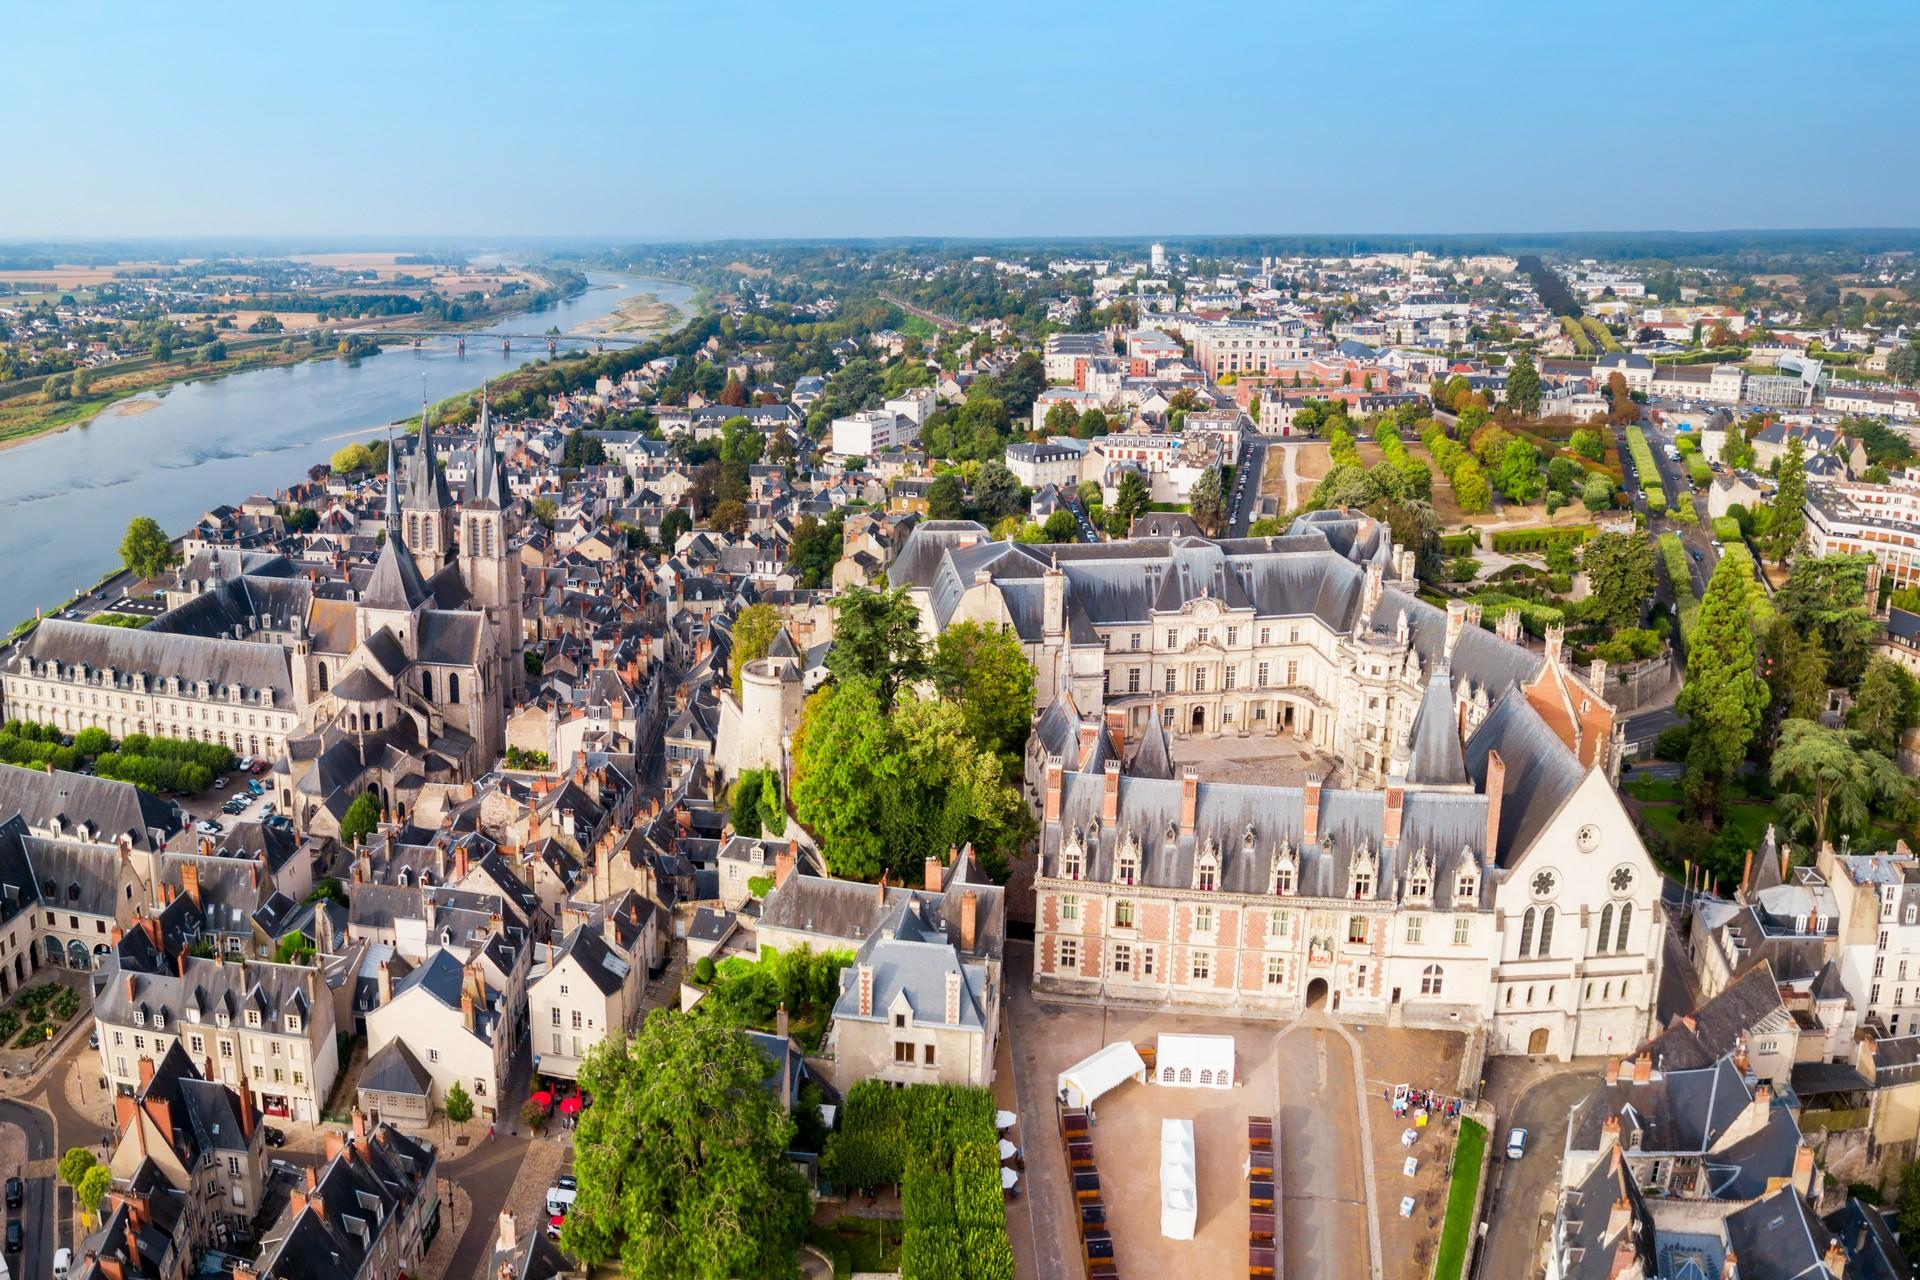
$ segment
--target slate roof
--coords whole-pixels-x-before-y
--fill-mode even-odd
[[[265,1236],[255,1272],[263,1280],[334,1280],[360,1275],[386,1254],[384,1237],[421,1197],[436,1194],[431,1175],[436,1163],[432,1146],[382,1123],[368,1139],[355,1139],[323,1168],[303,1207],[295,1211],[291,1206]]]
[[[1468,781],[1452,690],[1449,664],[1443,661],[1433,667],[1426,690],[1410,730],[1407,782],[1418,785],[1466,785]]]
[[[1676,1017],[1668,1029],[1642,1046],[1670,1071],[1709,1067],[1739,1049],[1742,1038],[1767,1026],[1789,1021],[1771,966],[1764,959],[1730,982],[1720,993],[1688,1015]]]
[[[390,533],[375,564],[373,573],[362,595],[361,604],[373,609],[410,612],[426,604],[433,596],[410,551],[397,533]]]
[[[1728,1216],[1725,1222],[1726,1241],[1739,1260],[1739,1280],[1831,1280],[1823,1259],[1832,1236],[1795,1188],[1789,1185]]]
[[[1622,1145],[1646,1153],[1707,1153],[1750,1105],[1754,1095],[1730,1060],[1723,1059],[1709,1067],[1655,1072],[1652,1079],[1637,1084],[1625,1070],[1615,1084],[1600,1084],[1577,1106],[1572,1122],[1571,1150],[1599,1150],[1604,1122],[1610,1114],[1620,1117]]]
[[[129,834],[136,849],[156,851],[183,828],[183,815],[177,806],[128,783],[72,772],[49,772],[0,763],[0,815],[20,815],[30,827],[45,829],[56,816],[68,830],[89,823],[102,841],[110,841],[122,834]],[[98,632],[119,628],[92,627]]]
[[[45,619],[22,641],[14,661],[30,658],[36,665],[52,661],[63,671],[82,666],[94,675],[111,668],[117,688],[130,688],[133,673],[144,673],[150,682],[178,676],[185,686],[207,681],[217,697],[236,686],[246,693],[271,689],[276,707],[287,708],[293,706],[291,675],[286,651],[279,644],[94,625],[60,619]]]
[[[1564,1193],[1559,1211],[1564,1265],[1560,1273],[1567,1280],[1612,1280],[1619,1273],[1615,1268],[1616,1255],[1624,1248],[1629,1257],[1637,1259],[1647,1276],[1656,1275],[1656,1231],[1651,1212],[1618,1146],[1597,1162],[1580,1184]],[[1627,1203],[1628,1213],[1619,1232],[1610,1231],[1612,1206],[1621,1199]],[[1719,1280],[1717,1269],[1707,1280]]]
[[[358,1083],[360,1092],[382,1093],[425,1098],[430,1095],[433,1079],[401,1038],[392,1039],[366,1063]]]

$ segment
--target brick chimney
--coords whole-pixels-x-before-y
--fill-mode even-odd
[[[942,863],[938,857],[928,856],[924,861],[924,889],[929,892],[940,892],[942,888]]]
[[[116,1095],[114,1100],[117,1132],[123,1136],[132,1128],[142,1156],[146,1154],[146,1140],[144,1128],[137,1123],[139,1116],[138,1106],[133,1097],[126,1095]]]
[[[455,880],[456,884],[465,880],[470,870],[469,860],[470,856],[468,848],[464,841],[455,847],[454,868]]]
[[[1045,767],[1045,782],[1044,820],[1049,824],[1060,820],[1063,779],[1063,761],[1056,755],[1049,755]]]
[[[1197,819],[1197,798],[1198,774],[1191,768],[1183,768],[1181,779],[1180,829],[1183,834],[1193,834]]]
[[[1312,846],[1318,843],[1319,816],[1322,788],[1320,774],[1311,771],[1307,774],[1304,786],[1302,841],[1303,846]]]
[[[1613,1239],[1626,1230],[1632,1218],[1632,1210],[1630,1202],[1626,1197],[1619,1197],[1613,1200],[1610,1207],[1606,1233],[1603,1239]]]
[[[774,880],[776,888],[783,886],[792,875],[797,864],[798,849],[797,840],[790,840],[788,846],[776,855],[774,867]]]
[[[1106,708],[1105,719],[1111,750],[1116,757],[1123,756],[1126,739],[1126,726],[1127,712],[1121,708]]]
[[[963,951],[970,954],[975,950],[977,927],[978,897],[974,890],[968,889],[962,897],[960,917],[961,945]]]
[[[248,1084],[243,1077],[237,1087],[238,1109],[243,1139],[250,1144],[256,1123],[254,1101]],[[212,1072],[212,1060],[209,1056],[206,1077],[209,1080],[215,1079]]]
[[[383,1007],[392,1001],[393,995],[391,964],[389,959],[383,957],[377,967],[377,988],[379,1005]]]
[[[463,987],[460,999],[461,1014],[464,1026],[470,1032],[474,1032],[476,1025],[476,1021],[474,1000],[471,991]]]
[[[1383,845],[1390,848],[1397,846],[1400,838],[1404,813],[1405,788],[1397,778],[1389,781],[1386,789],[1383,822]]]
[[[1614,1086],[1618,1081],[1622,1065],[1619,1059],[1609,1058],[1606,1065],[1605,1076],[1605,1084]]]
[[[873,987],[874,971],[870,963],[857,966],[856,979],[858,986],[858,1005],[859,1015],[863,1017],[871,1017],[873,1012]]]
[[[1446,626],[1443,653],[1450,658],[1464,629],[1466,617],[1466,603],[1459,601],[1450,601],[1447,606]]]
[[[1103,825],[1110,825],[1117,822],[1119,802],[1120,764],[1119,760],[1108,760],[1104,766],[1104,786],[1101,815]]]
[[[1620,1145],[1621,1125],[1618,1114],[1610,1114],[1603,1120],[1603,1127],[1602,1148],[1609,1145],[1616,1146]]]
[[[1653,1063],[1651,1054],[1643,1051],[1635,1059],[1633,1065],[1633,1080],[1635,1084],[1648,1083],[1651,1079]]]
[[[889,874],[888,870],[883,870],[882,875],[876,886],[877,894],[877,903],[883,910],[886,904]]]
[[[951,970],[946,974],[945,995],[945,1022],[951,1026],[959,1026],[960,1020],[962,979],[959,970]]]
[[[1485,792],[1487,803],[1483,856],[1483,863],[1490,868],[1497,863],[1501,810],[1503,801],[1506,771],[1504,761],[1497,750],[1489,750],[1486,763]]]
[[[1815,1158],[1812,1148],[1803,1144],[1796,1149],[1793,1166],[1792,1181],[1804,1196],[1812,1197],[1815,1167]]]
[[[345,1147],[345,1136],[342,1132],[335,1130],[329,1130],[325,1135],[324,1145],[325,1159],[329,1163],[339,1157]]]
[[[354,1137],[363,1142],[368,1136],[367,1117],[363,1111],[355,1107],[351,1116],[352,1132]]]
[[[1095,748],[1102,736],[1103,729],[1101,724],[1083,722],[1078,728],[1078,751],[1077,760],[1082,767],[1091,760]]]
[[[197,910],[203,908],[201,896],[198,864],[190,859],[182,862],[182,890],[193,902]]]
[[[1724,1256],[1720,1280],[1737,1280],[1739,1272],[1737,1252],[1732,1248],[1728,1248]]]
[[[140,1091],[144,1092],[152,1082],[155,1074],[155,1063],[150,1056],[142,1055],[138,1060],[137,1065]]]

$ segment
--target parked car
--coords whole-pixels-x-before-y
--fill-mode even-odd
[[[5,1239],[5,1248],[7,1252],[12,1253],[22,1251],[24,1234],[21,1222],[17,1219],[10,1219],[7,1224]]]
[[[199,834],[210,835],[221,834],[224,830],[224,826],[216,819],[208,818],[197,823],[195,829]]]
[[[20,1207],[23,1202],[24,1185],[21,1178],[17,1176],[7,1178],[5,1189],[5,1199],[6,1207],[10,1209]]]
[[[265,773],[270,767],[269,763],[265,760],[255,760],[252,765],[249,771],[256,776]]]
[[[550,1215],[545,1231],[547,1238],[551,1240],[558,1240],[565,1220],[563,1215]]]
[[[56,1251],[53,1262],[53,1280],[66,1280],[70,1273],[72,1258],[72,1249],[63,1247]]]
[[[284,1147],[287,1138],[283,1130],[270,1126],[266,1126],[264,1132],[264,1140],[267,1146],[277,1148]]]
[[[255,796],[263,794],[265,789],[264,785],[256,779],[249,779],[246,785],[248,790]]]
[[[236,766],[236,769],[241,772],[250,772],[255,759],[251,756],[241,757]]]
[[[1509,1160],[1518,1160],[1524,1156],[1529,1131],[1524,1128],[1513,1128],[1509,1133],[1506,1148],[1506,1155]]]

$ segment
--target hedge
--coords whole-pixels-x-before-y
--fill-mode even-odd
[[[1642,488],[1647,490],[1650,500],[1653,493],[1660,489],[1660,472],[1642,428],[1636,425],[1629,425],[1626,429],[1629,450]],[[1646,483],[1650,477],[1654,483],[1650,489]]]
[[[1677,606],[1682,640],[1689,642],[1698,619],[1700,603],[1693,593],[1687,554],[1678,534],[1664,533],[1658,538],[1658,548]]]
[[[1532,552],[1543,551],[1553,544],[1581,544],[1592,534],[1591,526],[1569,526],[1565,527],[1544,527],[1492,532],[1491,549],[1496,552]]]
[[[820,1171],[835,1187],[850,1188],[899,1183],[904,1227],[900,1269],[905,1280],[1013,1280],[1013,1260],[1007,1236],[992,1094],[983,1089],[919,1084],[900,1090],[875,1080],[862,1082],[849,1091],[838,1131],[829,1137]]]
[[[1645,497],[1650,514],[1661,515],[1666,513],[1668,505],[1662,488],[1658,487],[1645,491]]]
[[[1441,535],[1438,539],[1442,555],[1448,559],[1468,554],[1479,546],[1479,534],[1477,529],[1462,533]]]
[[[1738,521],[1729,515],[1712,519],[1713,537],[1725,543],[1739,543],[1743,535]]]
[[[1690,457],[1687,462],[1688,470],[1690,478],[1696,487],[1704,488],[1711,483],[1712,477],[1711,467],[1704,459],[1696,454]]]

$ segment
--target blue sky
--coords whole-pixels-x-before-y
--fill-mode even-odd
[[[732,236],[1049,235],[1910,226],[1920,223],[1920,170],[1912,150],[1920,8],[1857,5],[1841,21],[1801,5],[1630,3],[1608,5],[1312,3],[908,4],[283,4],[86,7],[21,1],[0,16],[0,238],[233,235],[675,238]]]

